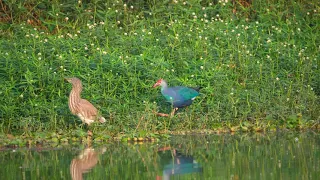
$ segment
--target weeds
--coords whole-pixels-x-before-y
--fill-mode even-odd
[[[214,3],[207,1],[127,1],[106,2],[102,1],[69,3],[42,1],[11,3],[2,1],[3,15],[1,26],[0,73],[1,131],[6,133],[69,130],[80,124],[79,120],[69,112],[67,101],[70,88],[63,80],[64,77],[78,76],[83,82],[85,88],[82,96],[96,105],[103,115],[109,116],[107,126],[97,126],[97,131],[102,131],[111,136],[120,136],[120,134],[155,134],[155,132],[206,129],[217,129],[217,124],[228,129],[239,126],[243,129],[249,129],[241,122],[247,121],[251,124],[259,118],[258,129],[266,127],[267,122],[279,123],[285,121],[292,129],[304,122],[319,122],[319,96],[320,92],[319,69],[319,24],[320,17],[319,1],[290,1],[289,3],[256,1],[221,1]],[[170,111],[170,105],[165,103],[158,90],[151,89],[151,85],[160,77],[167,79],[170,85],[202,86],[201,95],[189,108],[181,110],[171,119],[154,116],[155,111]],[[231,123],[224,127],[223,123]]]

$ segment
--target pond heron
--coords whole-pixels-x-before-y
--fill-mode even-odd
[[[98,110],[87,100],[81,98],[82,86],[81,80],[75,77],[71,77],[73,78],[65,78],[68,82],[72,84],[72,89],[69,96],[69,108],[72,114],[76,115],[80,118],[82,122],[87,124],[88,125],[89,125],[97,120],[98,120],[102,123],[106,122],[105,118],[98,114]]]

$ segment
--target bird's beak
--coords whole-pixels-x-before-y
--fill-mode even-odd
[[[158,84],[160,83],[156,83],[151,87],[155,88],[160,85]]]
[[[70,82],[70,78],[65,78],[64,77],[65,81]]]

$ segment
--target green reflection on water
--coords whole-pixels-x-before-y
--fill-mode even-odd
[[[1,179],[97,179],[200,179],[317,179],[320,172],[320,134],[310,132],[308,133],[293,133],[225,135],[214,135],[206,136],[202,135],[184,136],[174,136],[170,142],[162,143],[127,144],[119,143],[109,143],[101,147],[88,148],[80,147],[66,147],[59,149],[28,149],[6,150],[0,152],[0,173]]]

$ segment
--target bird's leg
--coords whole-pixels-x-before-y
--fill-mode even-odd
[[[171,111],[170,115],[165,113],[154,112],[159,116],[164,117],[170,117],[168,116],[173,117],[175,113],[178,109],[177,107],[175,108],[173,108],[172,113]]]
[[[158,116],[164,117],[168,117],[170,115],[163,113],[156,112],[155,110],[152,112]]]
[[[91,147],[92,138],[93,134],[89,129],[87,132],[87,143],[88,147]]]
[[[87,136],[90,137],[94,136],[93,135],[92,131],[88,130],[87,132]]]
[[[173,109],[170,115],[170,117],[172,117],[176,114],[174,113],[179,109],[177,107]]]
[[[156,115],[163,117],[168,117],[170,115],[168,114],[156,112]]]
[[[91,124],[86,124],[87,134],[87,144],[90,148],[92,139],[93,134],[91,130],[92,126],[89,125]]]

